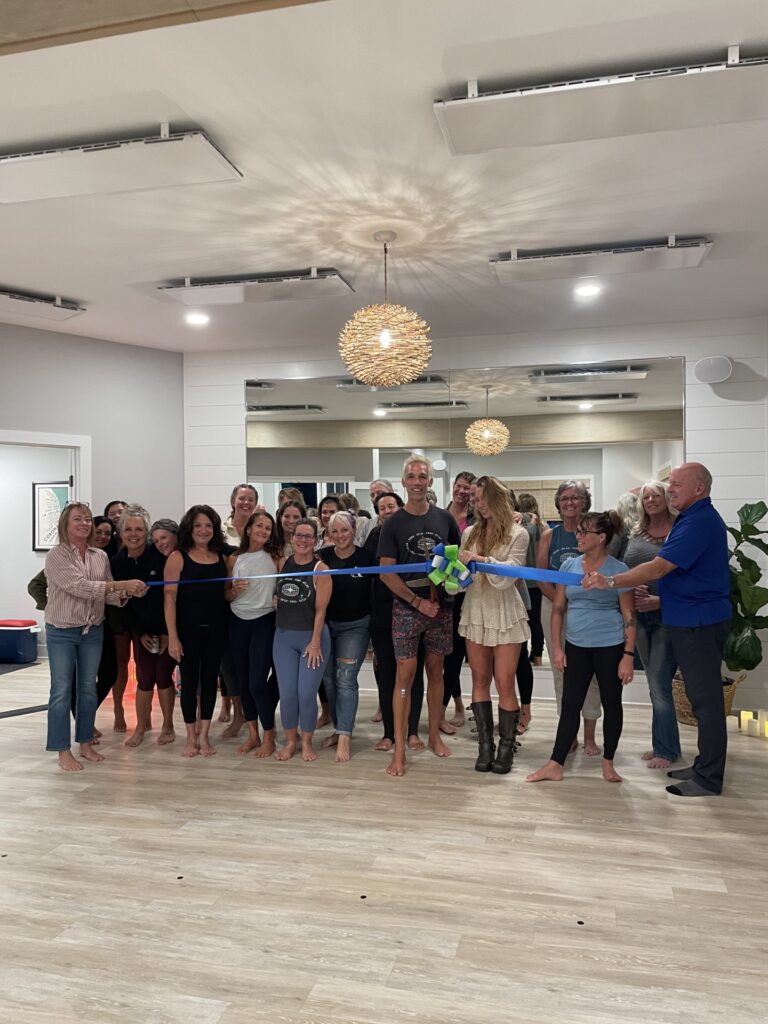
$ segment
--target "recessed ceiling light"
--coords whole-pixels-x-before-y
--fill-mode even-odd
[[[210,318],[208,314],[201,312],[190,312],[185,315],[185,320],[187,324],[195,326],[203,326],[209,324]]]
[[[387,410],[382,408],[375,408],[373,411],[373,415],[380,417],[385,417],[387,414]]]
[[[578,408],[583,411],[588,411],[593,408],[593,404],[590,402],[578,402]]]
[[[592,298],[597,296],[603,290],[599,284],[592,282],[576,285],[574,288],[574,295],[580,298]]]

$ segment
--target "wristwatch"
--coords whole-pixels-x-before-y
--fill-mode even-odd
[[[607,576],[606,581],[609,588],[615,589],[616,585],[615,578],[614,576]]]

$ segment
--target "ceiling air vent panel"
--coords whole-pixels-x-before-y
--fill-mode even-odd
[[[477,94],[476,83],[469,83],[467,97],[434,101],[435,114],[449,149],[454,155],[479,153],[502,148],[530,147],[676,130],[768,118],[768,57],[739,60],[733,62],[703,63],[622,73]]]
[[[282,404],[266,405],[248,404],[246,407],[248,414],[256,414],[266,416],[284,417],[288,415],[321,414],[325,411],[322,406],[311,404]]]
[[[204,306],[212,304],[235,304],[247,302],[325,298],[347,296],[355,291],[335,268],[313,268],[249,275],[230,278],[202,279],[185,278],[183,282],[176,282],[162,286],[158,289],[162,294],[189,306]]]
[[[7,314],[27,318],[57,321],[64,321],[85,312],[85,308],[72,301],[55,297],[36,296],[10,291],[0,291],[0,315]]]

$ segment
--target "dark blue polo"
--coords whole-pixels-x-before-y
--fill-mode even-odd
[[[710,497],[697,500],[679,515],[666,541],[658,552],[659,556],[674,564],[677,568],[658,581],[662,620],[665,625],[687,627],[710,625],[731,619],[729,560],[726,526],[712,505]]]

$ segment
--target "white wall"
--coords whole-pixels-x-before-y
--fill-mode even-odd
[[[638,486],[650,477],[652,460],[651,444],[624,444],[606,445],[602,450],[602,505],[595,504],[595,508],[615,508],[620,495]]]
[[[651,468],[651,478],[658,479],[660,471],[666,467],[671,468],[682,463],[684,459],[684,447],[682,441],[658,441],[652,443]]]
[[[372,477],[372,453],[370,449],[252,449],[247,450],[247,470],[248,478],[278,477],[286,481],[295,480],[357,480],[370,481]],[[231,489],[240,478],[231,478],[228,487],[222,487],[221,499],[225,507]],[[322,424],[318,424],[318,431],[322,431]]]
[[[154,517],[168,516],[176,518],[183,512],[183,440],[182,355],[173,353],[0,324],[0,429],[88,435],[93,437],[92,494],[93,507],[101,511],[108,500],[117,499],[142,502]]]

